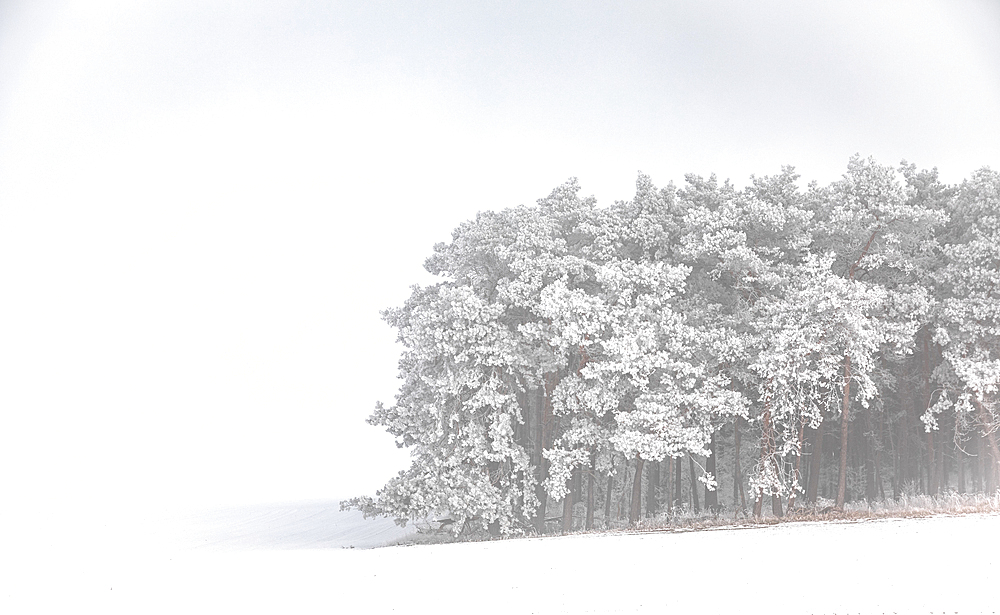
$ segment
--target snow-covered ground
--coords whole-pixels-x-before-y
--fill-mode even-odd
[[[585,613],[650,612],[683,613],[988,613],[1000,611],[1000,576],[997,562],[1000,515],[979,515],[850,523],[805,523],[681,533],[592,535],[375,549],[343,548],[346,543],[372,544],[390,536],[385,527],[336,511],[329,502],[226,510],[186,517],[169,531],[152,520],[116,531],[108,529],[67,542],[64,532],[22,540],[18,551],[5,550],[0,613],[94,612],[99,613]]]
[[[281,504],[268,504],[239,507],[223,508],[186,515],[174,525],[181,540],[200,547],[267,549],[354,548],[381,547],[415,533],[417,529],[411,524],[401,528],[391,519],[365,519],[359,511],[341,511],[338,501],[329,500]]]

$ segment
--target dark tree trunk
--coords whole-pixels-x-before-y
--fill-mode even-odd
[[[971,453],[974,455],[971,465],[973,488],[974,492],[979,493],[983,493],[983,470],[984,466],[981,452],[982,448],[980,444],[980,438],[978,430],[973,430],[973,436],[969,443],[973,445]]]
[[[841,424],[841,441],[838,490],[835,505],[838,510],[843,510],[845,503],[848,453],[849,421],[851,380],[852,376],[850,356],[845,355],[844,366],[844,387],[842,403]]]
[[[688,456],[689,462],[690,482],[692,509],[695,514],[700,513],[700,509],[698,496],[697,479],[695,470],[693,457],[689,454]]]
[[[665,489],[667,510],[668,514],[672,514],[674,509],[673,486],[674,469],[675,461],[673,457],[669,457],[666,473],[666,484]]]
[[[535,406],[537,421],[537,428],[535,432],[535,462],[537,483],[536,490],[536,496],[539,501],[539,508],[535,520],[535,528],[537,533],[541,534],[545,532],[545,522],[547,494],[543,486],[544,479],[548,479],[549,463],[543,454],[544,449],[552,445],[554,426],[554,417],[551,399],[551,394],[558,382],[558,373],[549,373],[543,377],[543,386],[533,391],[532,400]]]
[[[956,443],[955,450],[955,462],[957,466],[958,476],[958,492],[962,494],[966,493],[966,482],[964,457],[965,455],[960,446]]]
[[[583,470],[582,466],[576,466],[573,471],[571,477],[571,491],[573,503],[581,502],[583,498],[582,480]]]
[[[656,461],[650,461],[648,466],[647,473],[646,517],[654,517],[658,511],[658,500],[657,502],[660,478],[660,464]]]
[[[890,422],[888,426],[888,431],[891,444],[892,462],[892,487],[894,500],[898,500],[901,495],[902,482],[904,478],[903,471],[903,461],[904,457],[903,453],[905,445],[905,433],[902,428],[905,418],[905,405],[902,394],[900,391],[900,407],[902,410],[899,421],[900,425],[898,427]],[[900,386],[897,388],[901,389],[904,387]]]
[[[717,444],[716,439],[716,433],[712,432],[709,447],[710,454],[706,460],[706,471],[717,479],[716,464]],[[709,489],[706,484],[705,491],[705,505],[706,509],[717,515],[720,511],[717,489]]]
[[[874,457],[875,469],[875,479],[877,487],[877,492],[880,499],[884,501],[886,499],[884,490],[882,472],[882,452],[884,445],[885,411],[884,407],[879,413],[878,433],[877,436],[875,453]]]
[[[594,526],[595,489],[595,463],[593,455],[591,465],[587,474],[587,492],[586,513],[585,530],[592,530]]]
[[[542,454],[545,443],[545,431],[544,427],[545,411],[545,390],[541,387],[530,389],[528,394],[529,414],[530,420],[529,429],[533,444],[531,458],[531,462],[534,468],[536,485],[535,494],[539,503],[534,516],[534,526],[537,533],[542,535],[545,531],[545,518],[547,494],[542,484],[547,477],[547,463]]]
[[[821,422],[819,426],[814,430],[813,437],[813,443],[811,453],[809,479],[806,496],[808,502],[815,504],[817,499],[822,463],[824,436],[824,430],[825,422]]]
[[[626,465],[625,472],[625,476],[623,476],[621,495],[618,500],[617,505],[617,514],[616,516],[618,520],[626,520],[631,507],[631,484],[630,480],[634,479],[634,469],[630,468]]]
[[[923,338],[923,350],[921,358],[922,396],[921,413],[925,412],[931,406],[930,373],[929,339],[929,333]],[[934,496],[938,490],[937,478],[938,474],[936,466],[936,453],[934,443],[934,434],[924,428],[927,460],[927,470],[928,476],[927,493]]]
[[[873,428],[870,407],[864,411],[865,419],[865,433],[861,434],[862,449],[864,457],[865,474],[866,482],[866,490],[865,494],[867,502],[874,502],[877,498],[877,491],[875,481],[875,473],[874,448],[871,435]]]
[[[782,501],[780,492],[772,492],[771,497],[772,513],[775,517],[780,518],[783,516],[782,505]],[[776,456],[772,454],[771,458],[773,463],[777,468],[778,462]]]
[[[529,404],[527,392],[520,387],[517,382],[513,382],[509,385],[516,391],[515,396],[519,408],[521,421],[516,421],[514,425],[514,436],[516,441],[529,455],[529,463],[534,464],[534,446],[530,431],[530,427],[533,421]],[[525,511],[523,489],[518,489],[515,508],[525,519],[530,519],[533,511]],[[523,487],[526,477],[524,470],[519,470],[516,475],[517,484]]]
[[[948,487],[948,477],[947,458],[945,455],[945,444],[940,441],[944,438],[939,437],[939,441],[936,447],[937,451],[936,474],[935,482],[939,492],[946,492]]]
[[[846,477],[848,448],[851,377],[851,361],[849,355],[845,355],[844,368],[845,379],[842,404],[841,423],[841,437],[839,477],[837,497],[835,507],[842,511],[845,501],[846,491]],[[868,252],[879,231],[877,228],[872,234],[855,262],[848,271],[848,279],[853,283],[855,273],[861,262]]]
[[[629,523],[630,527],[635,527],[641,516],[641,489],[644,461],[637,453],[636,458],[636,465],[635,474],[633,479],[632,492],[629,514]]]
[[[794,472],[794,484],[797,488],[799,486],[801,463],[804,450],[804,443],[805,421],[801,419],[797,443],[797,451]],[[787,509],[790,513],[795,504],[797,492],[794,487],[790,493],[787,505]]]
[[[912,405],[910,401],[910,389],[905,380],[905,365],[900,371],[899,382],[901,411],[897,428],[897,442],[894,459],[896,460],[897,467],[894,472],[894,497],[898,500],[904,492],[904,487],[910,479],[909,473],[910,439],[910,409]]]
[[[803,448],[801,469],[800,486],[799,494],[804,502],[808,502],[806,495],[808,485],[810,480],[811,458],[811,448],[813,439],[812,430],[807,428],[803,436]],[[796,501],[800,498],[797,494]]]
[[[682,466],[680,458],[676,458],[675,461],[676,470],[675,483],[675,505],[680,508],[682,504]]]
[[[607,479],[607,487],[605,501],[604,518],[606,529],[611,529],[611,508],[614,486],[614,476],[609,472]]]
[[[743,491],[743,479],[740,464],[740,446],[741,442],[740,417],[734,418],[734,469],[733,502],[734,508],[739,507],[746,513],[746,508],[745,495]]]
[[[597,458],[592,451],[590,457],[590,467],[587,471],[587,519],[584,523],[584,527],[589,530],[594,529],[594,475],[596,471],[594,467],[597,462]]]
[[[761,468],[770,465],[775,472],[775,476],[780,476],[775,447],[776,447],[775,438],[771,422],[770,403],[769,398],[765,402],[762,415],[761,453]],[[772,499],[772,510],[777,517],[782,516],[781,507],[780,492],[776,492],[776,485],[768,485]],[[755,516],[760,517],[764,493],[763,489],[759,489],[758,501],[755,505]]]
[[[856,419],[850,423],[848,453],[848,466],[849,470],[855,470],[855,474],[863,476],[864,467],[863,460],[863,447],[862,436],[864,429],[862,422]],[[851,488],[850,479],[848,479],[848,485],[846,501],[849,502],[854,500],[856,494],[852,492]],[[863,490],[858,495],[860,499],[864,499]]]
[[[783,516],[782,505],[782,501],[780,493],[772,493],[771,496],[772,509],[772,513],[775,517],[780,518]]]
[[[539,504],[535,519],[535,529],[538,534],[545,534],[545,519],[547,504],[547,493],[542,485],[536,486],[536,497],[538,498]]]
[[[573,509],[574,501],[572,491],[569,491],[563,498],[562,532],[564,534],[571,532],[573,528]]]

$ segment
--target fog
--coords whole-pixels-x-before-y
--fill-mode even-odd
[[[806,6],[793,2],[687,2],[606,4],[254,2],[6,2],[0,13],[0,391],[3,410],[2,487],[10,518],[48,532],[40,518],[82,515],[88,528],[129,507],[164,510],[345,497],[374,492],[408,461],[389,436],[363,422],[377,401],[392,402],[399,349],[378,311],[403,302],[412,284],[431,280],[420,266],[434,245],[477,211],[533,202],[573,175],[603,203],[630,198],[640,169],[661,184],[712,171],[737,183],[795,164],[805,180],[835,180],[855,151],[893,165],[905,158],[956,182],[981,165],[1000,166],[1000,6],[991,2],[848,2]]]

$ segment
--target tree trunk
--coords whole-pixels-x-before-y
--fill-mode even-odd
[[[641,516],[641,489],[644,461],[637,453],[636,458],[636,468],[633,480],[632,493],[629,515],[629,527],[635,527]]]
[[[733,505],[735,509],[739,506],[740,498],[740,488],[742,483],[742,479],[740,465],[740,442],[741,438],[740,429],[740,417],[737,416],[734,420],[734,459],[733,482]]]
[[[842,406],[841,423],[841,441],[839,479],[837,496],[835,505],[837,509],[843,510],[846,494],[846,479],[849,427],[849,415],[851,380],[851,363],[849,355],[845,355],[845,379]],[[848,271],[848,279],[853,283],[855,273],[861,262],[868,252],[879,231],[877,228],[872,234],[857,259]]]
[[[821,474],[822,464],[824,433],[825,420],[814,430],[813,439],[813,444],[811,452],[809,480],[806,496],[808,502],[815,504],[817,500],[819,483]]]
[[[692,509],[695,514],[700,513],[700,509],[698,495],[697,481],[693,457],[689,454],[688,456],[689,462]]]
[[[563,498],[562,532],[564,534],[571,532],[573,528],[573,499],[572,492],[570,491]]]
[[[838,510],[843,510],[846,494],[847,463],[849,428],[850,395],[851,383],[851,363],[849,355],[845,355],[844,368],[844,386],[841,419],[841,442],[839,476],[837,496],[835,505]]]
[[[626,465],[621,494],[617,503],[617,514],[616,516],[618,520],[626,520],[631,507],[631,500],[630,502],[631,490],[629,487],[631,478],[634,478],[634,470]]]
[[[937,473],[935,461],[937,456],[934,444],[934,434],[930,431],[925,431],[926,458],[927,464],[927,493],[930,495],[937,495],[937,485],[936,481]]]
[[[866,501],[870,503],[877,499],[877,493],[875,479],[874,448],[871,435],[873,428],[871,416],[871,409],[869,408],[864,410],[865,422],[865,430],[861,435],[861,439],[866,482]]]
[[[675,484],[675,505],[680,508],[682,504],[682,465],[679,458],[675,458],[676,471]]]
[[[912,459],[911,444],[912,430],[911,423],[913,408],[912,388],[907,381],[906,363],[900,368],[899,381],[901,413],[898,428],[898,442],[896,447],[898,463],[898,468],[895,475],[894,494],[897,500],[905,493],[905,486],[916,477],[912,472]]]
[[[607,479],[607,487],[605,501],[604,517],[606,529],[610,529],[612,525],[611,509],[614,485],[614,477],[609,470],[609,473]]]
[[[534,465],[534,446],[530,431],[530,427],[533,421],[529,401],[528,392],[518,385],[516,381],[509,384],[516,391],[515,396],[520,412],[521,421],[515,421],[513,427],[515,440],[529,455],[529,463]],[[533,511],[526,511],[524,505],[524,493],[523,486],[527,477],[525,470],[519,470],[516,474],[517,485],[522,486],[518,490],[516,498],[515,510],[526,519],[531,519]]]
[[[647,471],[646,517],[654,517],[658,511],[658,501],[657,501],[660,479],[659,462],[655,461],[650,461]]]
[[[775,438],[771,421],[770,398],[765,401],[762,418],[761,453],[761,467],[771,466],[774,472],[775,479],[778,480],[781,475],[776,456],[776,447]],[[780,492],[777,485],[768,485],[771,497],[773,514],[778,517],[782,517]],[[759,502],[755,506],[755,515],[763,505]],[[761,502],[764,495],[763,490],[758,497]]]
[[[589,531],[593,529],[594,525],[595,490],[595,463],[593,455],[592,462],[589,470],[587,474],[587,491],[586,514],[585,529]]]
[[[717,478],[716,469],[716,457],[717,451],[716,432],[712,432],[709,447],[710,454],[706,460],[706,470],[713,478]],[[720,511],[717,489],[709,489],[707,484],[705,487],[705,504],[706,510],[710,511],[713,515],[717,515]]]
[[[674,466],[675,462],[674,457],[669,457],[666,473],[666,485],[665,490],[666,494],[667,510],[668,514],[673,514],[674,506],[673,489]]]
[[[545,518],[547,494],[543,486],[543,482],[547,477],[547,462],[542,455],[545,444],[545,390],[541,387],[535,387],[529,391],[529,415],[532,419],[529,428],[533,443],[531,461],[534,468],[536,481],[535,494],[538,501],[538,507],[535,512],[534,519],[534,526],[537,533],[542,535],[545,531]]]
[[[905,422],[905,397],[900,394],[900,407],[902,411],[900,418],[898,427],[890,422],[889,427],[889,436],[891,444],[892,458],[893,467],[892,470],[892,487],[894,500],[899,500],[902,492],[902,482],[904,478],[903,469],[904,465],[905,433],[903,426]],[[896,435],[893,442],[894,432]]]
[[[937,451],[936,474],[935,481],[939,493],[943,492],[947,492],[948,484],[948,476],[947,459],[945,455],[945,447],[943,442],[940,441],[944,438],[938,437]]]
[[[572,496],[572,500],[574,504],[582,501],[583,497],[582,480],[583,470],[582,466],[575,466],[571,476],[571,488],[570,492]]]
[[[794,486],[790,493],[787,505],[787,510],[791,513],[796,500],[797,490],[799,486],[800,471],[804,445],[804,440],[805,420],[801,419],[797,443],[797,451],[794,472]]]
[[[955,450],[955,456],[958,474],[958,491],[961,495],[966,493],[966,482],[964,457],[965,455],[960,446],[956,443]]]
[[[782,505],[782,497],[780,492],[775,492],[773,491],[771,495],[772,513],[776,518],[780,518],[783,516]],[[778,469],[778,460],[776,455],[772,455],[771,458],[777,472]],[[782,465],[784,462],[782,459]]]
[[[931,405],[929,339],[929,331],[923,338],[923,351],[921,355],[922,393],[922,412],[926,412]],[[936,495],[938,488],[937,478],[938,474],[935,462],[936,454],[934,443],[934,433],[925,429],[925,440],[927,451],[928,486],[927,491],[929,495]]]
[[[879,498],[884,502],[885,498],[882,473],[882,450],[884,446],[885,412],[884,407],[879,413],[878,432],[874,459],[875,467],[875,479]]]
[[[983,483],[984,471],[983,448],[978,430],[973,430],[973,437],[972,441],[975,445],[975,458],[972,464],[972,472],[973,488],[976,493],[983,493]]]
[[[747,508],[745,489],[744,483],[741,481],[739,486],[740,494],[740,506],[742,511],[746,514]]]
[[[776,518],[781,518],[783,515],[781,493],[771,493],[772,512]]]
[[[892,449],[892,500],[898,500],[903,491],[903,439],[898,439]]]

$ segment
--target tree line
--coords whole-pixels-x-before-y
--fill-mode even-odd
[[[398,369],[402,383],[393,405],[377,404],[369,423],[386,428],[412,454],[412,464],[372,497],[355,498],[347,506],[401,520],[446,514],[458,528],[482,528],[501,535],[595,527],[626,515],[630,524],[665,511],[733,508],[760,517],[768,501],[773,515],[820,502],[841,510],[847,501],[960,491],[995,492],[1000,486],[1000,454],[996,436],[1000,415],[1000,175],[984,167],[956,186],[943,184],[936,173],[905,163],[893,168],[855,155],[838,181],[801,187],[792,166],[773,176],[753,177],[743,190],[713,177],[686,176],[684,185],[658,188],[640,173],[634,198],[601,208],[571,180],[534,205],[482,212],[454,230],[451,242],[436,245],[424,266],[441,281],[414,289],[404,306],[382,312],[404,346]]]

